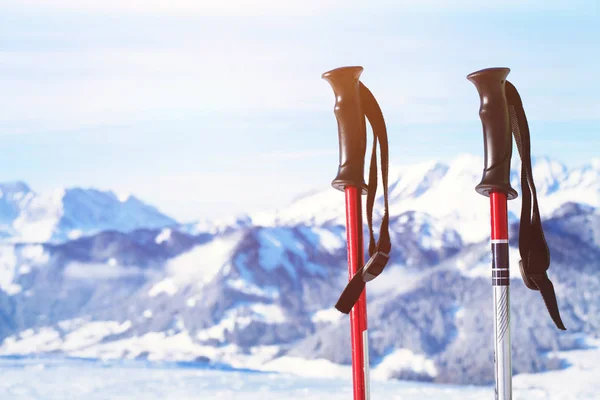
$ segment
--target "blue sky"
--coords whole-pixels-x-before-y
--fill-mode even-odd
[[[482,141],[476,89],[464,77],[474,70],[492,66],[510,66],[509,78],[521,92],[533,135],[533,151],[576,165],[598,155],[600,144],[600,51],[600,13],[597,1],[506,1],[500,2],[423,0],[366,2],[333,0],[309,1],[239,0],[204,2],[185,0],[116,1],[34,0],[0,1],[0,181],[22,179],[41,192],[57,186],[97,187],[135,194],[182,220],[282,206],[300,192],[314,188],[328,188],[337,168],[337,137],[331,88],[319,77],[324,71],[344,65],[363,65],[362,79],[380,101],[390,132],[391,160],[399,164],[434,159],[448,161],[463,152],[482,153]]]

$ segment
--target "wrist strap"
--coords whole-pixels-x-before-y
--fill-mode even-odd
[[[369,254],[370,258],[364,266],[359,269],[349,282],[343,291],[335,307],[340,311],[347,314],[358,300],[367,282],[380,275],[387,264],[391,247],[389,231],[388,190],[388,171],[389,167],[388,144],[387,132],[384,119],[380,108],[375,98],[368,88],[361,81],[360,86],[361,105],[373,131],[373,146],[370,164],[366,207],[369,232]],[[384,198],[384,212],[377,242],[375,240],[373,229],[373,210],[378,183],[377,146],[380,150],[382,179]]]
[[[522,203],[519,236],[519,249],[521,257],[519,264],[522,277],[526,286],[532,290],[540,291],[547,309],[553,321],[559,329],[566,330],[561,318],[553,285],[548,276],[547,271],[550,265],[550,254],[542,227],[535,185],[533,179],[530,150],[530,132],[521,99],[515,87],[507,80],[506,85],[506,94],[510,117],[511,126],[521,160],[521,179]]]

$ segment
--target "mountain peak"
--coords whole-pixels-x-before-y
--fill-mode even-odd
[[[127,192],[121,192],[119,193],[115,193],[116,196],[120,202],[124,203],[131,200],[137,200],[131,193]]]
[[[594,212],[594,207],[585,204],[574,202],[567,202],[560,206],[552,215],[553,218],[564,218],[579,215],[589,214]]]
[[[25,182],[21,181],[9,181],[11,182],[6,182],[0,183],[0,192],[5,193],[3,194],[10,193],[27,193],[32,192],[30,188]]]
[[[86,235],[105,230],[112,230],[125,232],[141,228],[160,228],[178,223],[175,220],[163,214],[155,208],[131,196],[124,201],[120,200],[114,192],[81,187],[61,188],[39,194],[31,191],[25,183],[19,182],[0,184],[0,190],[4,199],[0,198],[0,222],[5,230],[0,232],[0,236],[8,237],[11,241],[35,242],[62,241],[74,236]],[[13,196],[5,196],[10,192]]]

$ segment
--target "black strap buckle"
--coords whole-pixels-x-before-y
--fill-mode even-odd
[[[362,276],[363,281],[367,282],[372,280],[379,275],[380,275],[387,263],[390,257],[389,254],[382,251],[376,251],[373,255],[367,262],[363,267]]]

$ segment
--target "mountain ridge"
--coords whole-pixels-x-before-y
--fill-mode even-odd
[[[37,193],[21,180],[7,183],[0,183],[0,238],[16,242],[58,242],[96,233],[105,230],[129,231],[145,227],[161,227],[178,224],[174,219],[162,213],[154,207],[143,202],[134,196],[120,197],[113,192],[91,188],[58,188],[46,193]]]
[[[343,195],[328,187],[307,203],[306,198],[296,201],[294,210],[283,209],[284,219],[264,218],[264,224],[251,216],[233,216],[227,221],[206,221],[195,224],[140,228],[124,232],[110,228],[69,240],[37,243],[0,243],[0,321],[0,354],[35,354],[52,353],[95,358],[146,358],[150,360],[204,360],[243,368],[285,370],[291,361],[300,359],[330,365],[332,375],[350,362],[348,318],[332,308],[347,280]],[[493,380],[491,334],[490,252],[488,234],[488,201],[473,190],[481,175],[472,169],[473,159],[465,155],[446,168],[440,163],[421,164],[418,168],[396,169],[396,205],[391,217],[392,258],[383,275],[367,285],[370,321],[370,350],[375,367],[384,366],[386,377],[450,383],[488,384]],[[564,174],[551,160],[537,160],[542,208],[551,200],[556,203],[543,210],[543,222],[551,253],[551,271],[567,332],[556,331],[538,293],[525,289],[518,271],[518,228],[514,217],[510,227],[510,251],[515,373],[537,372],[564,367],[558,359],[546,356],[549,351],[582,348],[582,338],[597,336],[600,326],[600,302],[592,294],[600,291],[600,213],[593,203],[599,191],[597,170],[592,163],[577,175]],[[420,201],[443,204],[431,213]],[[398,203],[413,195],[414,209]],[[470,197],[452,201],[452,192]],[[321,218],[322,209],[331,213]]]

